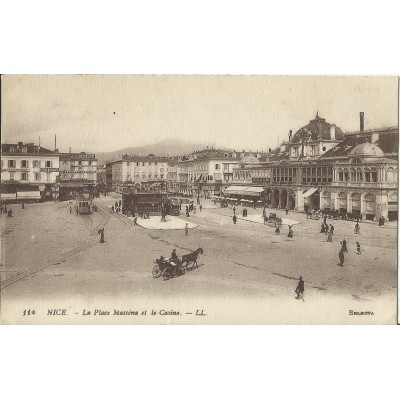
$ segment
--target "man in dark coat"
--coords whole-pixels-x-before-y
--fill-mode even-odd
[[[237,219],[236,215],[233,215],[233,223],[236,224]]]
[[[347,252],[348,254],[347,243],[347,242],[345,238],[344,237],[343,241],[340,242],[342,246],[342,250],[343,252]]]
[[[297,294],[296,299],[302,299],[304,303],[304,301],[305,301],[303,297],[304,295],[304,282],[302,277],[300,275],[298,284],[295,290],[296,296]]]
[[[339,252],[339,266],[342,267],[343,267],[344,261],[344,254],[343,247]]]

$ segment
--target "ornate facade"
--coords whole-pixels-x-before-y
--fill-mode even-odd
[[[361,218],[373,220],[382,216],[386,219],[397,220],[398,162],[398,127],[357,132],[345,134],[336,125],[328,123],[317,114],[316,118],[293,135],[289,134],[289,140],[273,151],[266,160],[258,164],[242,165],[234,170],[234,185],[251,185],[263,188],[267,205],[273,207],[294,209],[298,211],[319,210],[335,210],[343,214],[350,214]]]

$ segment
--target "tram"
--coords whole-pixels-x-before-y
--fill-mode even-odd
[[[77,199],[76,206],[77,213],[80,215],[86,215],[91,213],[91,201],[90,199],[80,198],[82,199]]]

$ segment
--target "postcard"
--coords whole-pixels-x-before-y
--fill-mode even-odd
[[[398,205],[399,77],[336,76],[190,75],[2,75],[1,82],[1,197],[0,324],[397,324],[398,295]]]

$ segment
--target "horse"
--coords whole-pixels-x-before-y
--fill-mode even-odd
[[[203,250],[200,246],[196,251],[193,252],[182,256],[182,261],[181,263],[182,267],[187,268],[190,263],[192,263],[191,268],[192,269],[196,267],[197,267],[197,259],[199,254],[203,254]]]

